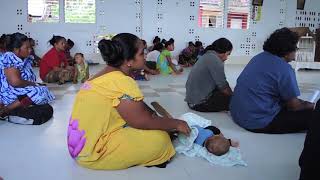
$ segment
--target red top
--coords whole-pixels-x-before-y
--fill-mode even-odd
[[[61,51],[59,52],[53,47],[45,54],[40,62],[40,77],[43,81],[44,80],[47,74],[55,68],[53,67],[61,67],[65,68],[68,64],[64,51]]]

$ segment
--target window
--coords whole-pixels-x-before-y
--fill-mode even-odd
[[[95,23],[96,21],[96,15],[95,10],[96,12],[95,0],[65,0],[65,22],[68,23]]]
[[[59,22],[59,0],[28,0],[28,22]]]
[[[198,23],[200,27],[204,27],[223,28],[224,26],[224,18],[225,16],[227,21],[226,24],[226,28],[237,29],[249,29],[250,11],[250,0],[200,0],[199,15],[199,19]],[[225,13],[225,5],[228,4],[228,6]]]
[[[227,17],[227,28],[236,29],[247,29],[249,28],[249,24],[250,16],[249,17],[250,9],[250,0],[229,0],[228,4]]]
[[[199,20],[198,24],[199,24],[200,27],[205,27],[222,28],[223,26],[223,16],[224,4],[224,0],[200,0]]]

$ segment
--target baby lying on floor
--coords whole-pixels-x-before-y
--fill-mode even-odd
[[[209,152],[217,156],[220,156],[226,154],[229,150],[231,145],[233,147],[238,147],[239,143],[230,139],[226,139],[218,128],[214,126],[209,126],[205,128],[195,125],[199,132],[197,137],[194,142],[195,143],[206,148]]]

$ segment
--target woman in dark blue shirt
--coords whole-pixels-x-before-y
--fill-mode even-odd
[[[318,112],[314,111],[315,104],[299,99],[300,93],[294,70],[288,63],[295,59],[295,55],[299,38],[298,35],[287,28],[283,28],[275,31],[265,42],[263,47],[264,51],[253,58],[245,68],[237,80],[237,84],[230,104],[230,111],[234,121],[242,127],[253,132],[262,133],[292,133],[307,130],[308,125],[308,121],[314,117],[320,117]]]

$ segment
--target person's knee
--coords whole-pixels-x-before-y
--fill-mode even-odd
[[[36,118],[34,122],[34,125],[40,125],[45,123],[49,121],[53,116],[53,111],[54,113],[52,106],[48,104],[46,104],[39,107],[39,118]]]
[[[43,114],[44,112],[45,116],[48,120],[52,118],[53,117],[53,113],[54,111],[52,106],[48,104],[44,105],[43,111],[44,109]]]

